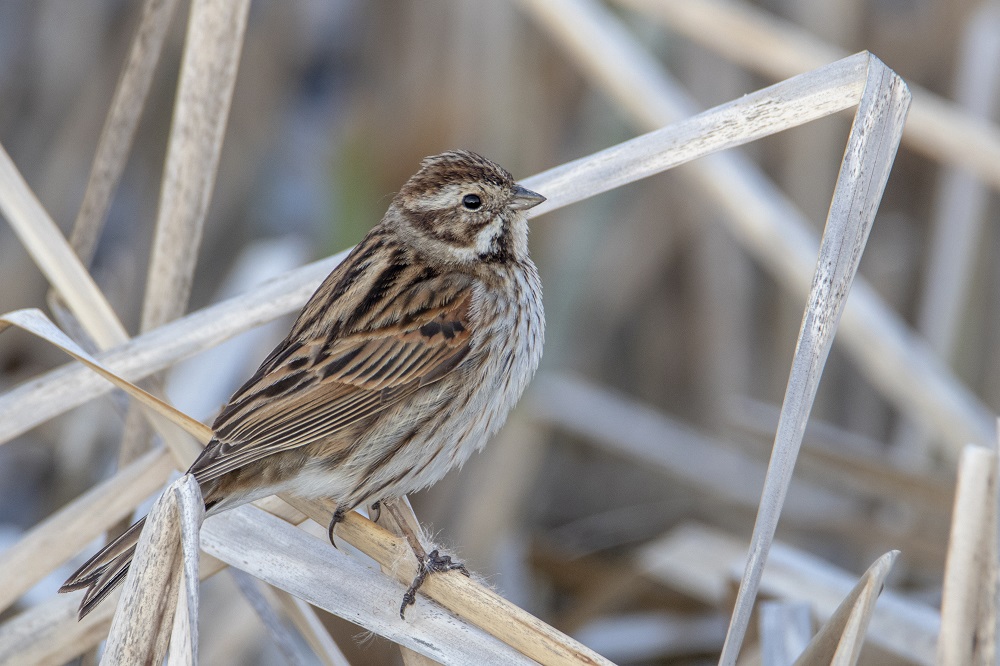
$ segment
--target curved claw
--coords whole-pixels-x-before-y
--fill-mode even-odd
[[[328,528],[328,536],[330,541],[334,548],[337,548],[334,538],[334,531],[337,524],[343,520],[344,512],[339,506],[334,512]]]

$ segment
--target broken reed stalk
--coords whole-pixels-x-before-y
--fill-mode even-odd
[[[765,483],[751,541],[749,556],[720,663],[726,665],[735,664],[750,618],[770,544],[773,539],[812,405],[846,299],[857,270],[900,140],[910,98],[907,87],[896,74],[872,56],[869,64],[865,87],[851,131],[826,224],[812,287],[800,330]]]

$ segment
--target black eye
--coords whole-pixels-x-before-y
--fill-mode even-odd
[[[464,207],[469,210],[476,210],[480,208],[482,204],[482,202],[479,196],[474,194],[468,194],[463,197],[462,202]]]

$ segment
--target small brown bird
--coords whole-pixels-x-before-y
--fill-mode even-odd
[[[427,158],[394,198],[386,214],[311,296],[289,333],[230,400],[213,424],[214,437],[188,471],[200,483],[208,516],[279,492],[334,499],[339,505],[329,532],[344,513],[363,503],[397,498],[431,485],[478,450],[500,426],[530,380],[541,358],[544,326],[540,279],[528,252],[528,227],[523,212],[546,199],[518,185],[506,170],[478,154],[458,150]],[[78,615],[85,616],[125,578],[144,522],[143,518],[84,564],[59,591],[88,588]]]

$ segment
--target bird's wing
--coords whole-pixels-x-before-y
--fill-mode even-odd
[[[453,285],[443,280],[434,293],[433,305],[422,299],[397,299],[409,307],[390,325],[329,339],[295,340],[289,338],[275,349],[254,376],[237,393],[212,426],[216,437],[189,470],[202,483],[267,456],[319,441],[402,400],[420,388],[437,381],[455,369],[468,354],[471,334],[470,309],[473,287]]]

